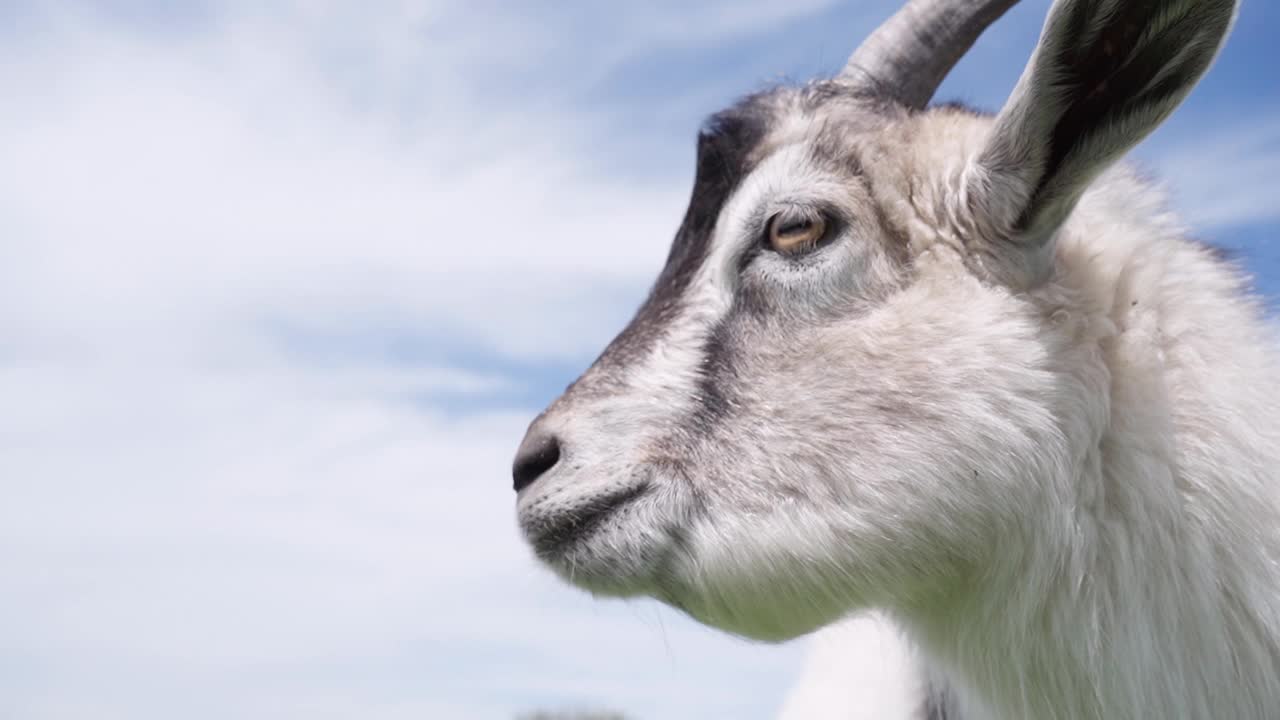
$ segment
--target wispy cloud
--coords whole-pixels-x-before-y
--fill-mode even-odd
[[[1207,132],[1201,127],[1197,137],[1181,137],[1156,149],[1154,165],[1170,186],[1180,212],[1194,225],[1209,230],[1227,230],[1241,226],[1280,221],[1280,125],[1280,108],[1250,116],[1219,119]]]
[[[555,113],[523,113],[518,127],[506,119],[491,120],[469,101],[438,92],[410,130],[396,111],[383,107],[360,111],[289,38],[300,30],[281,19],[281,38],[259,19],[251,28],[208,34],[189,44],[64,29],[46,51],[17,58],[1,81],[6,95],[24,99],[0,123],[0,147],[8,161],[3,187],[6,222],[24,242],[6,267],[11,299],[39,300],[43,333],[83,319],[88,308],[107,318],[238,314],[262,309],[313,317],[327,308],[394,307],[426,324],[464,317],[478,342],[533,348],[534,344],[511,339],[532,320],[519,311],[550,291],[572,303],[600,274],[647,275],[660,259],[685,188],[622,186],[592,175],[556,139],[564,130],[588,121]],[[476,118],[466,132],[457,131],[458,115]]]
[[[688,186],[684,167],[646,183],[603,176],[591,157],[603,118],[504,85],[537,77],[565,29],[495,5],[483,23],[459,4],[402,4],[356,10],[336,4],[210,6],[181,21],[150,26],[91,5],[59,5],[30,11],[24,36],[0,51],[0,91],[14,100],[0,119],[0,231],[6,259],[0,272],[0,473],[7,497],[0,510],[1,608],[0,709],[24,717],[250,717],[313,716],[503,718],[536,704],[608,705],[662,717],[752,716],[780,697],[795,651],[753,648],[703,630],[653,606],[596,605],[535,567],[515,530],[507,464],[530,413],[511,363],[581,363],[627,315],[662,256]],[[622,60],[627,47],[688,42],[687,29],[650,7],[646,23],[617,26],[601,57]],[[729,36],[778,12],[762,4],[756,17],[705,9],[704,27]],[[733,687],[747,678],[752,691],[707,694],[705,687]],[[622,663],[598,663],[601,636]],[[477,353],[510,361],[468,363]]]

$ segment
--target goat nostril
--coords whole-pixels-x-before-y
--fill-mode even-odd
[[[560,443],[555,435],[531,432],[525,439],[517,452],[513,468],[514,489],[518,492],[530,485],[559,461],[561,453]]]

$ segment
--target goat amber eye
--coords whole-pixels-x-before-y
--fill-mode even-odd
[[[820,213],[782,212],[771,217],[768,224],[768,242],[771,249],[785,255],[795,255],[813,249],[826,234],[827,223]]]

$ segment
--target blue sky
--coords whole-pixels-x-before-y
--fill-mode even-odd
[[[608,706],[645,718],[770,717],[797,671],[804,645],[758,646],[719,636],[649,602],[598,601],[560,584],[532,562],[515,531],[508,462],[529,417],[578,373],[633,311],[663,258],[691,180],[694,132],[704,115],[765,84],[831,72],[894,3],[819,0],[611,3],[432,0],[379,3],[17,2],[0,7],[0,396],[0,716],[22,718],[318,717],[498,719],[532,707]],[[1280,294],[1280,87],[1275,82],[1280,5],[1247,0],[1234,37],[1212,73],[1180,111],[1134,157],[1165,184],[1197,236],[1235,250],[1271,298]],[[957,69],[939,96],[997,109],[1020,71],[1049,3],[1024,0]]]

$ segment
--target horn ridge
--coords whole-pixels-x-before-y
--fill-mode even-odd
[[[847,84],[866,87],[878,94],[889,96],[910,107],[923,109],[945,77],[986,28],[1001,16],[1019,0],[909,0],[906,5],[871,34],[851,56],[838,80]]]

